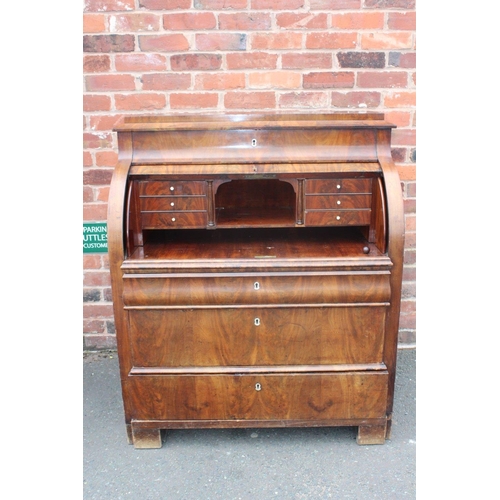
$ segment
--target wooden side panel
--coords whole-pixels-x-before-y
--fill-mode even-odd
[[[381,178],[377,178],[373,180],[373,185],[372,218],[368,237],[369,241],[375,243],[377,247],[382,253],[386,253],[387,241],[387,216],[385,198],[383,182]]]
[[[340,308],[252,308],[189,310],[129,310],[130,336],[134,367],[163,367],[289,365],[350,364],[381,363],[382,359],[386,307],[344,307]]]
[[[143,245],[143,236],[140,215],[140,207],[138,183],[136,182],[129,182],[128,186],[127,205],[126,211],[127,215],[125,223],[127,246],[127,254],[131,255],[136,247]]]
[[[401,297],[404,251],[404,240],[405,230],[404,209],[401,184],[397,169],[392,159],[390,145],[390,130],[378,131],[378,152],[380,164],[383,172],[385,197],[387,214],[387,252],[393,263],[393,268],[391,272],[391,305],[388,309],[386,325],[386,338],[384,344],[384,360],[389,369],[389,385],[387,411],[389,419],[392,412],[396,366]],[[390,429],[390,419],[388,425]]]
[[[341,373],[343,374],[251,375],[144,376],[129,377],[127,384],[130,396],[134,402],[133,420],[214,420],[255,419],[292,420],[361,419],[380,418],[385,416],[387,389],[387,373]]]

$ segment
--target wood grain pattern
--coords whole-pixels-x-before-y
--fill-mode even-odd
[[[198,163],[206,164],[208,159],[215,163],[263,163],[284,162],[289,163],[318,161],[322,162],[333,161],[347,161],[355,155],[357,161],[365,162],[376,161],[376,132],[368,128],[346,130],[314,129],[290,129],[286,135],[280,130],[272,129],[206,130],[178,131],[180,130],[151,132],[141,131],[133,132],[134,163],[139,164],[172,163],[188,164],[192,165]],[[258,146],[252,146],[254,140]]]
[[[157,310],[153,309],[128,311],[133,363],[135,367],[192,367],[291,365],[359,364],[382,363],[382,354],[386,307],[376,307],[298,308],[258,308]]]
[[[145,181],[139,182],[139,191],[141,197],[148,196],[169,196],[206,195],[206,183],[201,181],[187,180],[168,180],[166,181]]]
[[[253,128],[259,129],[264,128],[282,128],[285,123],[287,128],[345,128],[352,129],[360,127],[379,128],[385,128],[394,126],[384,120],[384,114],[375,112],[360,113],[335,113],[257,113],[177,115],[124,116],[114,129],[123,132],[137,130],[159,131],[164,130],[209,130],[213,129],[222,130]]]
[[[306,209],[313,210],[330,210],[334,209],[338,210],[355,209],[371,209],[371,194],[345,194],[343,195],[308,195],[305,199]]]
[[[372,188],[372,184],[370,179],[342,178],[337,178],[335,179],[311,179],[306,181],[306,195],[324,193],[333,194],[356,193],[362,193],[371,194]]]
[[[175,211],[207,211],[207,198],[204,196],[176,196],[162,197],[156,196],[158,197],[142,197],[140,207],[141,212],[161,212],[166,211],[170,212]]]
[[[233,177],[239,175],[278,175],[282,178],[306,174],[311,175],[329,175],[336,176],[348,174],[358,176],[363,175],[372,176],[381,172],[380,166],[377,161],[373,160],[369,162],[342,162],[338,161],[332,162],[327,161],[314,163],[303,161],[299,163],[290,162],[282,163],[251,162],[247,163],[198,163],[195,168],[191,165],[164,162],[157,164],[145,164],[139,163],[131,167],[130,175],[136,177],[149,176],[153,177],[166,176],[184,177],[188,175],[198,178],[205,178],[221,176]]]
[[[387,373],[346,373],[344,374],[249,375],[159,376],[137,376],[128,378],[126,383],[131,397],[135,402],[132,419],[185,420],[197,419],[203,427],[203,420],[225,420],[228,427],[233,419],[285,419],[289,420],[298,419],[318,420],[329,419],[361,419],[380,418],[385,416],[385,406],[387,394]],[[260,384],[261,390],[256,390],[256,384]]]
[[[389,272],[362,273],[336,274],[298,273],[290,275],[258,273],[242,276],[238,273],[194,275],[174,275],[158,277],[151,276],[131,275],[124,278],[123,302],[127,306],[174,306],[190,307],[198,305],[273,304],[336,303],[388,303],[390,297]]]
[[[372,268],[379,266],[390,266],[392,262],[372,245],[368,258],[363,252],[363,247],[369,243],[359,231],[353,228],[334,228],[329,227],[317,228],[283,228],[278,231],[264,227],[242,230],[236,228],[212,231],[186,231],[182,230],[165,232],[151,231],[144,235],[145,239],[143,247],[123,263],[127,267],[143,267],[147,269],[168,260],[168,266],[187,266],[190,260],[193,268],[202,267],[206,261],[217,262],[217,268],[224,267],[232,268],[243,264],[240,260],[249,260],[244,267],[260,265],[265,268],[269,265],[277,268],[286,261],[290,264],[310,266],[318,259],[325,260],[331,268],[345,267],[349,265]],[[273,259],[266,264],[261,257]]]
[[[371,210],[367,209],[368,210],[333,210],[317,211],[305,210],[305,226],[345,226],[354,225],[356,226],[369,225],[371,220]]]
[[[206,211],[195,211],[176,212],[142,212],[141,216],[142,228],[146,229],[187,228],[205,228],[208,223],[208,219]]]

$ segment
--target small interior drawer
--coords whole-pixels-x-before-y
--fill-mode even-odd
[[[179,197],[144,197],[140,199],[141,208],[141,212],[162,211],[183,211],[202,210],[206,210],[206,196],[181,196]]]
[[[202,181],[178,181],[167,180],[163,181],[141,181],[139,184],[139,197],[148,196],[170,196],[193,195],[202,195],[206,194],[206,182]]]
[[[207,225],[207,214],[204,210],[199,212],[144,212],[141,214],[142,226],[143,229],[156,229],[201,228],[205,228]]]
[[[306,211],[305,224],[307,226],[338,226],[361,225],[369,225],[371,221],[371,210],[367,209],[368,210],[335,210],[313,211]]]
[[[306,196],[305,205],[307,209],[335,209],[339,210],[352,209],[371,208],[371,194],[353,194],[345,195],[329,194],[325,195],[321,194],[322,195],[310,195]]]
[[[306,194],[319,193],[371,193],[372,189],[372,179],[343,178],[337,179],[310,179],[306,180],[305,192]]]

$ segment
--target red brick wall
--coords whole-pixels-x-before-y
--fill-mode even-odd
[[[402,180],[406,214],[406,244],[400,343],[415,343],[415,250],[416,228],[415,214],[416,194],[415,172],[416,150],[416,25],[415,0],[84,0],[84,98],[83,208],[85,221],[105,221],[109,184],[117,157],[116,138],[111,129],[122,114],[156,114],[263,110],[312,111],[376,110],[386,113],[387,118],[398,126],[393,135],[393,155]],[[86,349],[115,348],[115,343],[107,254],[84,254],[84,345]]]

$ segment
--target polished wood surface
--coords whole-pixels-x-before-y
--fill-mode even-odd
[[[334,304],[357,303],[388,303],[390,297],[389,272],[354,273],[344,274],[307,273],[303,272],[291,274],[279,273],[272,275],[268,272],[241,274],[243,273],[226,273],[182,274],[153,277],[136,274],[124,277],[124,287],[123,298],[125,306],[183,306],[210,305],[229,306],[237,304],[275,304],[278,299],[280,304]]]
[[[127,383],[131,399],[136,402],[131,419],[184,420],[225,420],[229,423],[235,419],[284,420],[305,419],[313,421],[327,419],[361,419],[380,418],[385,415],[387,392],[387,373],[372,373],[309,374],[208,375],[182,376],[152,376],[130,377]]]
[[[359,425],[359,444],[383,443],[390,431],[401,289],[404,224],[399,178],[389,152],[391,127],[380,114],[331,114],[203,115],[125,118],[117,127],[120,153],[111,186],[108,212],[109,254],[126,427],[130,442],[139,448],[161,447],[160,430],[170,428]]]
[[[191,367],[247,367],[250,372],[253,367],[342,364],[346,365],[382,363],[383,338],[386,306],[365,306],[356,307],[296,307],[264,308],[184,309],[166,310],[149,308],[145,310],[135,309],[128,312],[134,367],[184,367],[189,374]]]

